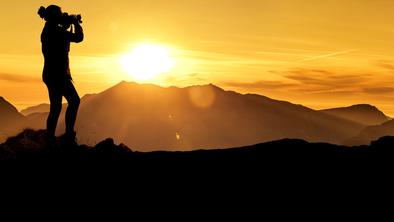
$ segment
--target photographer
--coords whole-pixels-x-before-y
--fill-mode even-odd
[[[80,101],[79,96],[73,84],[69,66],[69,59],[68,55],[70,50],[70,43],[73,42],[77,43],[82,42],[84,37],[81,25],[82,21],[80,16],[71,16],[62,12],[60,7],[55,5],[51,5],[46,8],[41,6],[38,13],[46,22],[41,35],[42,51],[45,60],[42,78],[48,89],[50,102],[50,112],[47,121],[47,132],[49,144],[55,145],[55,134],[57,123],[62,107],[62,97],[64,96],[68,103],[65,119],[66,127],[66,133],[62,138],[69,144],[76,144],[76,135],[74,128]],[[72,31],[74,26],[75,32]],[[71,27],[71,31],[67,30]]]

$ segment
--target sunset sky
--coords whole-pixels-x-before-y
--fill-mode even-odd
[[[36,14],[40,5],[59,4],[65,12],[82,14],[85,39],[84,43],[71,45],[71,71],[80,95],[99,92],[123,80],[137,81],[122,68],[121,59],[141,44],[160,46],[167,49],[175,64],[172,69],[146,82],[167,86],[171,85],[182,86],[213,83],[225,89],[246,93],[257,93],[276,99],[285,100],[318,109],[364,103],[373,104],[389,115],[394,116],[394,1],[388,0],[200,0],[89,0],[48,1],[37,0],[21,1],[1,0],[0,9],[0,94],[20,109],[48,101],[46,87],[41,81],[43,61],[41,53],[40,34],[45,22]]]

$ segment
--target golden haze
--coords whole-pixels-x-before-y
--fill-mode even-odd
[[[4,0],[0,9],[0,26],[2,30],[0,37],[0,94],[19,108],[48,101],[46,89],[40,80],[43,61],[40,50],[39,36],[44,23],[35,13],[40,5],[59,4],[66,12],[83,14],[86,39],[82,44],[72,46],[71,57],[71,67],[77,87],[81,95],[103,90],[122,80],[134,80],[119,66],[119,59],[132,48],[142,43],[152,43],[171,49],[177,65],[173,69],[152,79],[151,83],[180,86],[213,83],[230,90],[263,94],[270,97],[307,105],[313,108],[324,108],[363,103],[374,104],[388,114],[394,116],[394,30],[392,22],[394,18],[394,2],[390,0],[335,0],[325,1],[303,0],[217,0],[203,1],[181,0],[153,1],[148,0],[58,1],[30,0],[22,2]]]

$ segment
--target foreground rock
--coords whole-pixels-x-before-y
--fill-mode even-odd
[[[17,159],[31,160],[38,157],[45,157],[49,160],[51,157],[62,156],[68,157],[72,156],[76,157],[81,156],[106,155],[112,156],[115,154],[126,154],[131,151],[128,147],[122,144],[118,145],[115,145],[113,139],[107,138],[109,139],[104,140],[93,147],[85,145],[78,145],[72,146],[63,144],[60,138],[57,138],[56,143],[51,146],[47,146],[45,130],[39,130],[37,131],[28,129],[15,136],[10,138],[4,143],[0,145],[0,160],[19,160]]]
[[[120,164],[130,166],[145,166],[149,167],[158,166],[163,167],[174,166],[179,168],[188,167],[208,167],[217,166],[225,168],[260,167],[273,167],[294,169],[294,168],[312,169],[316,167],[327,168],[356,167],[354,166],[371,167],[383,164],[392,164],[394,157],[394,137],[385,137],[373,142],[368,146],[349,147],[322,143],[309,143],[303,140],[287,139],[238,148],[209,150],[200,150],[184,152],[135,152],[123,144],[116,145],[112,139],[107,139],[94,146],[81,145],[71,146],[63,145],[59,139],[55,148],[47,148],[45,138],[45,131],[26,130],[16,136],[9,138],[5,143],[0,145],[0,159],[4,161],[21,163],[30,162],[43,163],[48,162],[60,164],[73,162],[80,163],[94,162],[99,164],[106,163]]]

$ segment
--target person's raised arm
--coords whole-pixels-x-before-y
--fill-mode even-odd
[[[68,32],[69,34],[69,41],[72,42],[78,43],[82,42],[84,38],[83,29],[81,25],[77,22],[75,22],[74,25],[75,31],[73,32]]]

